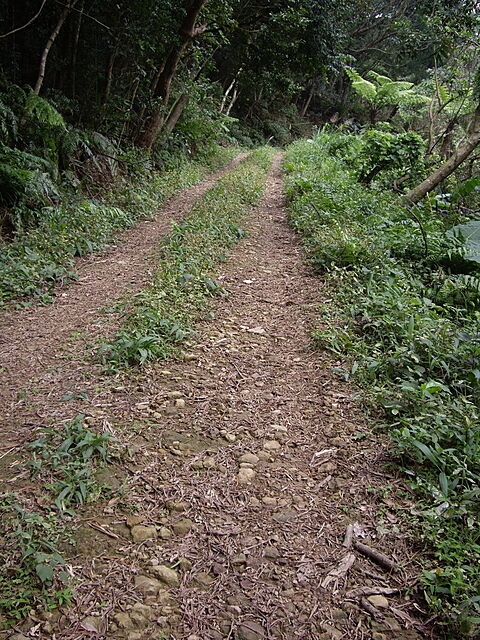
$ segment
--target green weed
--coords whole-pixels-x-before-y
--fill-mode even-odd
[[[34,476],[40,475],[47,479],[48,485],[54,496],[54,502],[58,510],[62,513],[72,513],[71,508],[72,504],[81,504],[96,497],[101,491],[95,479],[94,470],[95,461],[107,462],[109,457],[109,447],[112,437],[107,433],[97,434],[83,425],[83,416],[79,416],[74,420],[66,424],[60,429],[55,427],[42,429],[42,435],[29,445],[33,453],[33,459],[29,466]]]
[[[318,343],[349,360],[341,369],[344,377],[352,377],[365,388],[365,405],[373,409],[394,440],[396,459],[417,492],[418,531],[436,559],[426,564],[423,579],[425,597],[432,608],[457,629],[471,637],[480,629],[480,602],[477,591],[480,578],[480,426],[479,412],[480,394],[479,269],[476,260],[476,225],[455,227],[468,235],[463,252],[459,247],[460,235],[449,228],[465,222],[454,208],[445,206],[437,212],[428,202],[410,211],[394,194],[382,191],[377,183],[368,188],[357,180],[371,170],[378,158],[367,159],[368,146],[354,136],[326,132],[311,141],[297,142],[288,150],[285,163],[291,223],[302,237],[309,259],[319,272],[327,273],[332,293],[341,303],[327,306],[321,328],[314,333]]]
[[[65,536],[64,526],[55,513],[47,511],[40,514],[19,503],[13,495],[4,494],[0,499],[0,535],[2,542],[0,553],[0,591],[2,595],[0,602],[0,627],[8,627],[25,618],[30,610],[38,607],[47,610],[67,604],[71,601],[72,593],[69,586],[70,576],[64,559],[57,548],[61,539]]]

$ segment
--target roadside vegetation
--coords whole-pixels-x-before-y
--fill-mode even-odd
[[[427,551],[422,579],[424,597],[434,612],[447,624],[473,638],[480,628],[480,537],[480,423],[479,419],[480,345],[478,330],[480,309],[479,224],[475,212],[479,202],[479,178],[461,184],[451,181],[447,195],[436,195],[413,207],[387,187],[397,175],[409,174],[414,181],[424,172],[421,139],[415,134],[387,135],[380,126],[358,136],[327,129],[311,139],[292,144],[285,157],[291,224],[300,233],[310,262],[319,273],[328,275],[327,282],[335,302],[324,305],[315,338],[318,344],[344,357],[339,374],[361,385],[365,408],[392,437],[394,444],[393,454],[415,494],[415,505],[405,517],[414,526]],[[378,154],[389,145],[390,149],[374,179],[364,180],[378,164]]]
[[[215,266],[227,258],[230,248],[244,236],[245,232],[242,228],[242,219],[248,209],[260,199],[273,152],[272,148],[262,148],[253,152],[235,169],[217,181],[214,187],[207,191],[183,222],[174,226],[173,230],[161,243],[158,269],[150,286],[135,296],[128,312],[128,318],[120,332],[112,342],[99,348],[99,357],[111,371],[122,365],[142,364],[148,360],[168,357],[182,340],[192,335],[195,320],[208,309],[208,299],[215,295],[227,293],[215,279]]]

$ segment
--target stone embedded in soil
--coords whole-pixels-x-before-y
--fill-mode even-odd
[[[274,560],[278,559],[281,555],[277,548],[272,546],[267,546],[269,547],[265,547],[263,554],[265,558],[269,559]]]
[[[183,398],[183,393],[179,391],[171,391],[167,393],[167,397],[171,399],[179,399]]]
[[[196,587],[201,590],[207,590],[212,584],[215,581],[214,577],[205,572],[200,572],[194,576],[193,582]]]
[[[216,466],[216,462],[214,458],[210,456],[208,456],[204,458],[203,463],[203,467],[206,469],[211,469],[215,467]]]
[[[130,631],[127,636],[127,640],[144,640],[145,638],[144,634],[140,631]]]
[[[288,431],[287,427],[283,425],[274,424],[269,427],[272,429],[272,430],[278,433],[281,433],[286,434]]]
[[[157,538],[157,530],[155,526],[136,525],[132,527],[131,532],[133,542],[138,543]]]
[[[241,484],[247,484],[251,482],[252,482],[255,477],[256,474],[254,470],[250,468],[246,468],[242,467],[238,473],[237,478],[238,483]]]
[[[281,448],[281,443],[276,440],[268,440],[264,442],[263,448],[267,451],[275,451]]]
[[[128,613],[124,612],[121,612],[114,614],[113,619],[117,625],[121,629],[126,629],[126,630],[134,628],[134,624]]]
[[[179,567],[183,572],[187,572],[191,570],[193,565],[191,561],[187,558],[183,557],[178,560]]]
[[[87,616],[81,622],[81,627],[87,631],[93,632],[100,633],[102,632],[103,622],[101,617]]]
[[[190,506],[188,502],[182,501],[167,501],[166,504],[166,508],[171,512],[183,512],[187,510]]]
[[[285,511],[287,512],[283,512],[275,513],[273,516],[273,520],[280,524],[287,523],[293,521],[296,517],[296,513],[291,511]]]
[[[164,565],[154,565],[151,569],[151,571],[160,581],[166,585],[171,588],[178,588],[180,584],[180,581],[178,573],[172,569]]]
[[[368,600],[374,607],[382,609],[386,609],[389,607],[389,603],[386,597],[382,595],[372,595],[367,598]]]
[[[126,523],[129,528],[142,524],[145,520],[145,516],[136,515],[134,516],[128,516],[126,519]]]
[[[186,404],[185,400],[183,398],[179,398],[175,400],[175,406],[177,409],[181,409],[185,408]]]
[[[275,497],[265,496],[262,499],[262,503],[267,506],[276,506],[277,504],[277,500]]]
[[[258,464],[259,460],[259,457],[254,454],[250,453],[246,453],[241,455],[238,459],[239,464],[240,463],[246,463],[254,465]]]
[[[167,527],[163,526],[159,529],[158,534],[159,538],[166,540],[170,539],[172,536],[172,531]]]
[[[137,575],[134,580],[135,586],[144,596],[153,596],[157,595],[161,587],[161,583],[157,580],[143,575]]]
[[[187,518],[184,518],[173,524],[172,528],[175,534],[181,537],[186,536],[192,529],[194,525],[193,521]]]
[[[231,558],[231,564],[234,565],[239,565],[244,564],[247,562],[247,558],[245,554],[241,553],[236,555]]]
[[[263,626],[255,622],[251,621],[246,621],[238,627],[237,634],[238,640],[263,640],[265,637],[265,632]]]

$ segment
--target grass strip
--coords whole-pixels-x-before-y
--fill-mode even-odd
[[[74,261],[75,257],[102,250],[114,241],[114,237],[117,232],[133,226],[140,219],[150,217],[170,197],[180,190],[197,183],[210,171],[224,165],[238,153],[238,149],[217,147],[216,152],[199,162],[189,162],[167,172],[147,171],[133,181],[127,180],[108,193],[101,199],[88,199],[75,196],[70,201],[54,206],[45,207],[37,214],[39,219],[36,227],[18,234],[12,242],[0,241],[0,307],[8,301],[19,300],[23,306],[30,304],[32,298],[50,303],[56,283],[75,277]]]
[[[273,149],[263,148],[253,152],[236,168],[220,179],[193,208],[185,220],[176,225],[161,245],[159,267],[151,286],[136,295],[125,326],[111,343],[103,345],[98,352],[102,360],[112,371],[123,365],[142,364],[149,360],[168,357],[181,341],[192,334],[195,321],[205,310],[209,299],[224,290],[215,282],[215,268],[218,263],[226,260],[230,249],[245,233],[241,226],[241,222],[248,209],[258,202],[263,192],[265,177],[271,163]]]
[[[363,386],[365,406],[393,438],[395,463],[402,468],[414,491],[416,504],[407,515],[409,528],[415,528],[426,549],[422,579],[424,598],[453,634],[476,638],[480,630],[480,426],[479,414],[480,392],[480,277],[477,265],[463,259],[447,230],[464,219],[454,208],[438,212],[427,203],[410,212],[397,196],[378,187],[368,188],[359,183],[358,137],[328,131],[309,141],[302,141],[290,146],[285,159],[291,223],[301,236],[311,264],[321,273],[328,274],[326,280],[337,303],[323,306],[322,327],[314,333],[317,342],[345,358],[340,373]]]

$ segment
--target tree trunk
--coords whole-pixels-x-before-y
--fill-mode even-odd
[[[47,60],[50,50],[58,35],[66,19],[74,7],[78,0],[70,0],[63,10],[57,23],[47,42],[42,54],[39,69],[37,80],[34,89],[34,94],[39,95],[44,80]]]
[[[155,97],[160,98],[159,104],[156,110],[146,122],[143,133],[140,136],[137,143],[140,147],[151,150],[164,124],[165,118],[165,110],[168,104],[170,96],[172,82],[175,76],[177,68],[183,54],[193,39],[205,31],[206,25],[195,28],[195,24],[200,12],[208,0],[191,0],[187,10],[187,14],[179,30],[180,40],[179,45],[171,48],[164,62],[161,72],[158,76],[154,93]]]
[[[82,22],[84,6],[84,0],[82,0],[79,10],[77,22],[75,27],[73,47],[71,62],[71,78],[70,87],[71,97],[75,99],[76,91],[76,73],[77,61],[78,47]]]
[[[182,93],[179,97],[174,103],[166,119],[162,129],[162,140],[166,140],[176,125],[189,101],[189,97],[187,93]]]
[[[480,144],[480,104],[476,110],[473,119],[472,129],[469,137],[465,144],[455,151],[451,157],[438,169],[425,180],[404,196],[410,203],[417,203],[444,180],[454,172],[474,150]]]

